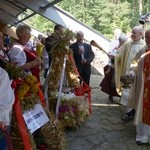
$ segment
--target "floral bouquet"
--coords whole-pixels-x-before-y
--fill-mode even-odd
[[[83,124],[83,123],[87,118],[89,116],[89,112],[88,103],[84,96],[75,96],[74,93],[70,93],[68,94],[62,94],[61,97],[61,105],[59,107],[59,119],[63,126],[66,127],[78,128],[79,126]]]
[[[22,109],[23,112],[27,110],[29,110],[33,108],[34,108],[35,104],[39,102],[37,101],[40,101],[37,92],[38,94],[38,82],[35,76],[29,75],[30,76],[26,76],[22,82],[22,84],[21,82],[18,88],[18,98],[20,102]]]

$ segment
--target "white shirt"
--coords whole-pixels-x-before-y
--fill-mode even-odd
[[[26,62],[27,60],[26,55],[24,51],[24,46],[19,44],[15,44],[10,50],[8,54],[10,58],[11,62],[15,63],[17,67],[18,66],[23,66]]]
[[[119,40],[115,39],[113,40],[112,40],[109,46],[108,53],[109,54],[117,47],[119,46]]]
[[[44,63],[44,69],[48,69],[49,67],[49,56],[47,52],[45,47],[44,46],[42,54]]]
[[[84,58],[84,45],[82,44],[78,44],[79,49],[83,50],[82,51],[81,56],[83,60]]]

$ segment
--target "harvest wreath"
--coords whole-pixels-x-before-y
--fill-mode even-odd
[[[72,50],[69,48],[68,43],[74,37],[74,33],[68,29],[66,29],[62,35],[63,36],[61,36],[57,34],[56,35],[54,34],[53,36],[60,36],[60,38],[55,38],[60,40],[58,40],[55,44],[53,47],[51,51],[52,62],[51,63],[51,68],[48,75],[49,80],[48,87],[48,99],[50,104],[49,107],[50,111],[51,111],[55,112],[57,100],[56,97],[53,96],[56,91],[57,94],[58,90],[58,81],[60,80],[63,66],[65,56],[67,55],[66,68],[66,73],[68,81],[69,87],[75,87],[79,86],[79,82],[78,75],[75,69],[75,65],[72,61]]]
[[[62,35],[54,39],[59,39],[52,48],[51,53],[52,60],[50,70],[48,76],[49,81],[48,86],[48,92],[49,110],[55,112],[58,98],[58,93],[60,86],[58,81],[62,80],[61,79],[62,71],[63,69],[64,59],[66,56],[66,63],[65,72],[67,77],[68,85],[69,88],[73,89],[74,92],[76,88],[80,87],[79,73],[78,72],[73,58],[73,54],[71,49],[69,48],[68,44],[70,40],[74,38],[74,33],[68,29],[66,29]],[[84,96],[78,96],[70,97],[67,101],[66,99],[66,95],[62,96],[63,94],[61,90],[61,96],[59,110],[59,114],[58,118],[60,121],[63,127],[69,127],[78,128],[85,120],[89,114],[89,110],[87,105],[88,101]],[[52,36],[58,36],[58,34],[54,35]],[[82,106],[87,106],[86,108]],[[87,103],[86,104],[86,105],[83,104]],[[70,95],[72,94],[71,92]]]
[[[60,123],[58,121],[56,122],[54,117],[52,113],[51,113],[43,107],[42,106],[40,101],[40,97],[38,93],[39,87],[36,77],[30,75],[23,78],[25,79],[20,80],[16,80],[15,96],[15,100],[13,112],[13,116],[11,128],[11,134],[13,145],[16,150],[24,149],[26,148],[30,150],[33,149],[33,150],[45,148],[53,150],[63,150],[65,146],[65,142],[63,134],[63,130]],[[39,126],[36,130],[31,132],[31,128],[29,128],[29,123],[30,125],[33,119],[33,123],[34,122],[38,121],[36,120],[39,116],[40,115],[44,117],[43,113],[45,113],[48,120],[44,124],[40,125]],[[35,114],[34,111],[38,104],[41,108],[40,112],[39,112]],[[25,118],[28,117],[28,120]],[[38,135],[38,138],[35,136]]]

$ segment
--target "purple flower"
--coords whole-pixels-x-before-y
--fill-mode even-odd
[[[76,107],[72,107],[72,112],[76,112],[77,111]]]
[[[68,112],[69,110],[69,106],[65,105],[61,105],[59,108],[59,112]]]

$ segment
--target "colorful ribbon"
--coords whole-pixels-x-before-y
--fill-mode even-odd
[[[88,94],[88,98],[89,106],[89,110],[90,114],[92,114],[92,110],[91,99],[91,88],[88,86],[90,85],[88,85],[83,81],[82,80],[82,84],[78,87],[75,88],[75,95],[78,96],[82,96],[86,94],[87,92]],[[75,63],[72,55],[70,54],[69,53],[68,58],[74,65],[74,68],[73,68],[77,75],[82,79],[75,65]]]
[[[21,136],[23,142],[24,148],[24,150],[31,150],[31,144],[30,139],[28,133],[28,129],[27,131],[26,125],[24,119],[22,115],[21,107],[19,102],[18,97],[17,89],[16,89],[15,90],[15,102],[13,108],[14,106],[15,115],[16,117],[19,130],[19,132]],[[19,80],[16,80],[14,84],[13,82],[13,86],[16,88],[17,87],[17,84],[19,84],[23,81]]]

